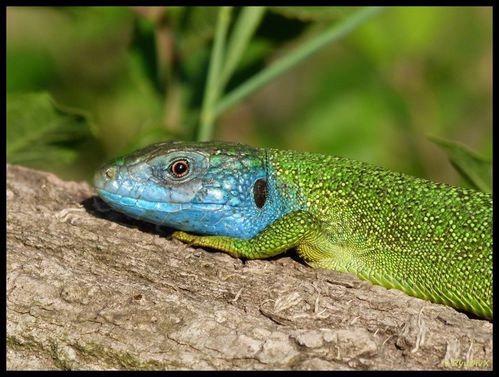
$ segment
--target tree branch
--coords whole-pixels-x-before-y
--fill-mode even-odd
[[[351,275],[325,270],[314,270],[292,258],[293,253],[270,260],[242,261],[221,253],[192,248],[166,237],[164,231],[109,210],[86,183],[64,182],[51,174],[14,166],[7,167],[7,369],[418,369],[492,369],[492,323],[474,319],[449,307],[434,304],[360,281]]]

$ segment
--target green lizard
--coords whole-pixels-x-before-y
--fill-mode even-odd
[[[307,265],[352,273],[372,283],[401,290],[407,294],[467,311],[488,319],[492,319],[492,196],[486,193],[435,183],[344,158],[309,153],[255,148],[238,144],[166,142],[147,147],[102,168],[95,174],[95,185],[102,199],[115,209],[132,217],[178,229],[172,236],[195,245],[223,250],[233,256],[251,259],[272,257],[294,247]]]

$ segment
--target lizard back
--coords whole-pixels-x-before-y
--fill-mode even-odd
[[[301,209],[312,213],[321,224],[322,236],[309,242],[305,250],[312,248],[315,252],[301,253],[310,265],[351,272],[362,278],[389,288],[398,288],[412,295],[479,313],[487,317],[492,317],[492,195],[483,192],[441,184],[399,173],[365,163],[344,158],[310,153],[270,150],[268,154],[268,164],[283,199],[294,204],[293,209]]]

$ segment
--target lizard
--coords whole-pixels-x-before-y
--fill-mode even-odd
[[[269,258],[295,248],[300,258],[309,266],[351,273],[364,280],[388,288],[395,288],[415,297],[450,306],[486,319],[492,319],[492,194],[438,183],[347,158],[315,153],[259,148],[236,143],[168,141],[151,145],[103,166],[94,175],[94,184],[99,195],[110,207],[133,218],[176,229],[172,236],[193,246],[207,247],[223,251],[234,257],[249,259]]]

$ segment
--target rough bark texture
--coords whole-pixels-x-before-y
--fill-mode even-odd
[[[86,183],[63,182],[54,175],[19,167],[7,166],[7,369],[492,369],[492,323],[472,318],[449,307],[434,304],[360,281],[352,275],[326,270],[315,270],[295,260],[293,252],[271,260],[240,261],[223,253],[191,248],[167,237],[165,231],[108,210]]]

